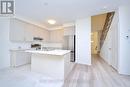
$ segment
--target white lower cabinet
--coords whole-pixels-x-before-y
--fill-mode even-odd
[[[11,67],[15,67],[23,65],[30,64],[31,62],[31,54],[29,53],[27,53],[23,51],[11,51]]]

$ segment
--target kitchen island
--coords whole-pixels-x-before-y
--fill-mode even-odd
[[[27,52],[32,53],[31,60],[31,70],[35,72],[41,73],[52,77],[56,79],[62,81],[60,80],[64,81],[67,76],[72,69],[74,65],[71,61],[70,63],[70,50],[59,50],[43,51],[39,51],[35,50],[33,51],[29,50],[25,52]]]

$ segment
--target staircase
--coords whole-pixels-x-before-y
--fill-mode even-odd
[[[107,14],[104,26],[101,34],[100,41],[100,47],[101,49],[103,45],[105,40],[110,27],[114,16],[115,12],[109,12],[111,13],[107,13]]]

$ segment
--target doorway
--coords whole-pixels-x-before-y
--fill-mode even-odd
[[[100,57],[101,58],[110,65],[117,70],[118,70],[118,16],[114,13],[116,12],[111,12],[109,13],[104,14],[93,16],[92,15],[91,21],[92,19],[92,24],[91,39],[91,51],[92,55],[99,55]]]

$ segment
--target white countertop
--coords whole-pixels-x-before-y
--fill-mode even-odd
[[[61,56],[66,54],[70,52],[70,50],[54,50],[48,51],[36,50],[27,50],[24,52],[27,52],[37,54],[42,54],[53,55],[57,55]]]
[[[10,51],[15,51],[13,52],[17,51],[16,52],[18,51],[23,52],[28,49],[10,49]]]

